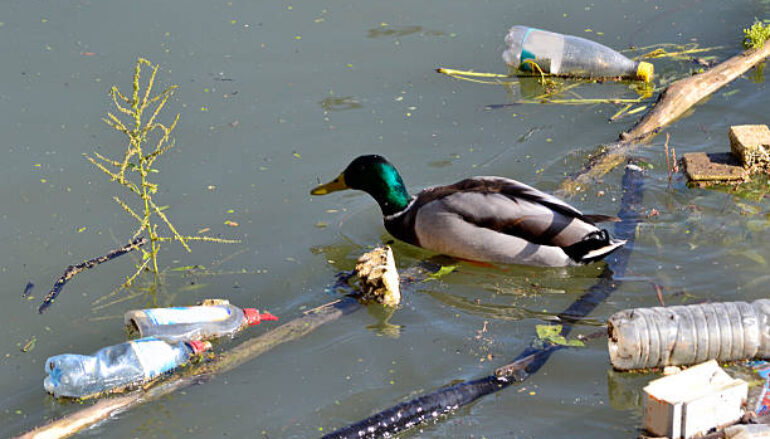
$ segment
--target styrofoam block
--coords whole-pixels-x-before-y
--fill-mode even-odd
[[[687,439],[699,433],[704,433],[713,428],[729,424],[741,418],[743,413],[742,406],[747,397],[748,386],[745,381],[731,377],[719,367],[716,361],[711,360],[674,375],[664,377],[653,381],[645,387],[644,428],[654,435],[665,436],[674,439],[683,438]]]

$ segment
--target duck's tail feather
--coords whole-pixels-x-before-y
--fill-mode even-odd
[[[600,260],[607,256],[625,244],[625,240],[614,239],[610,237],[607,230],[603,229],[592,232],[587,235],[580,241],[563,249],[568,256],[576,262],[581,264],[585,264]]]

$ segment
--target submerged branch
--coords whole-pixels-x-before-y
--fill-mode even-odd
[[[105,255],[95,258],[89,260],[74,266],[70,265],[60,277],[56,281],[51,291],[45,297],[37,312],[42,314],[55,300],[67,282],[77,274],[85,270],[118,257],[140,247],[148,242],[146,238],[140,237],[126,245],[117,249],[111,251]]]

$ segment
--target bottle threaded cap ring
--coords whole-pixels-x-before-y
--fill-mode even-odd
[[[645,82],[651,82],[653,77],[654,72],[654,68],[653,64],[643,61],[638,63],[637,70],[637,77]]]

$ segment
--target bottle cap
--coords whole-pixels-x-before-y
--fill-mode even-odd
[[[192,349],[194,354],[198,354],[202,352],[206,351],[212,348],[212,344],[207,341],[194,340],[187,342]]]
[[[651,82],[653,77],[654,72],[654,68],[653,64],[643,61],[638,63],[637,70],[637,77],[645,82]]]
[[[258,310],[254,308],[244,308],[243,312],[248,326],[252,326],[261,323],[261,321],[271,321],[269,320],[277,321],[279,318],[267,312],[260,314]]]

